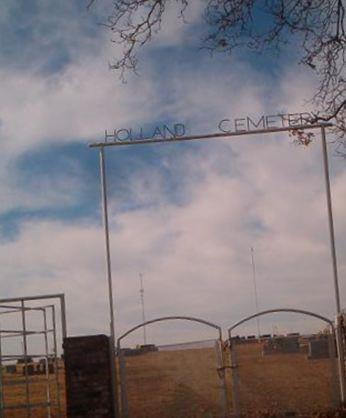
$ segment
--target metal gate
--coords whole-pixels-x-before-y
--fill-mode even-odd
[[[293,309],[272,309],[252,315],[236,323],[228,329],[232,383],[232,398],[233,410],[235,417],[244,416],[248,417],[255,416],[258,412],[290,415],[311,413],[332,407],[338,407],[343,396],[343,369],[338,368],[341,364],[337,355],[337,347],[340,348],[339,341],[333,322],[327,318],[308,311]],[[312,317],[320,320],[326,325],[324,333],[309,336],[292,333],[284,335],[274,335],[270,334],[245,336],[234,336],[234,331],[241,325],[253,319],[266,315],[277,313],[292,313]]]
[[[0,418],[59,418],[63,416],[62,393],[61,385],[64,380],[63,362],[59,359],[58,344],[58,338],[62,339],[66,334],[66,327],[64,294],[52,295],[6,299],[0,300]],[[58,332],[56,308],[55,304],[39,305],[34,302],[48,299],[60,299],[60,306],[62,333]],[[32,301],[29,306],[27,301]]]
[[[183,316],[173,316],[160,318],[145,322],[133,328],[117,339],[117,363],[119,378],[119,390],[120,418],[228,418],[228,408],[226,384],[224,373],[224,354],[221,327],[201,319]],[[213,328],[216,332],[215,339],[199,342],[166,346],[143,345],[133,349],[125,348],[121,346],[123,340],[135,331],[148,325],[160,322],[177,321],[177,320],[195,322]]]

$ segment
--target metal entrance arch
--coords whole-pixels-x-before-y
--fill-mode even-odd
[[[342,356],[339,350],[340,348],[339,340],[340,336],[335,326],[333,321],[328,318],[310,311],[290,308],[278,308],[274,309],[265,310],[249,316],[239,321],[228,328],[228,334],[231,360],[232,380],[233,408],[235,417],[238,418],[241,416],[240,399],[238,381],[238,375],[237,368],[238,368],[236,351],[234,347],[234,342],[232,339],[232,332],[241,325],[253,319],[266,315],[274,313],[292,313],[299,314],[315,318],[320,320],[327,324],[331,327],[332,334],[331,335],[331,339],[336,342],[338,363],[338,377],[337,382],[339,399],[337,403],[344,402],[344,374],[343,363],[341,362]],[[335,344],[330,344],[330,348],[331,352],[335,351]],[[334,368],[334,362],[331,356],[331,363],[332,371]]]
[[[217,331],[218,350],[217,354],[217,365],[216,372],[223,371],[225,362],[223,349],[222,328],[219,326],[209,321],[199,318],[187,316],[166,316],[144,322],[132,328],[120,336],[117,340],[117,353],[120,388],[120,411],[118,411],[120,418],[129,418],[128,402],[126,382],[126,373],[124,355],[121,346],[122,340],[137,330],[148,325],[161,322],[170,321],[187,321],[204,325],[214,329]],[[227,390],[224,373],[220,372],[218,375],[220,379],[221,399],[221,404],[222,416],[226,418],[229,417],[229,411]]]
[[[112,135],[105,134],[104,142],[97,142],[89,145],[90,147],[99,149],[103,219],[105,238],[106,271],[107,276],[109,307],[109,321],[111,341],[111,348],[114,349],[116,339],[114,311],[113,290],[111,258],[109,229],[107,187],[105,156],[105,149],[109,147],[118,146],[180,142],[196,140],[207,140],[212,138],[219,139],[229,139],[244,136],[284,132],[299,133],[301,131],[318,129],[321,133],[321,138],[326,197],[329,231],[331,261],[333,273],[332,277],[333,279],[336,314],[338,315],[336,333],[338,348],[338,354],[340,378],[342,381],[342,400],[345,400],[345,377],[342,341],[341,336],[340,323],[341,310],[337,262],[334,232],[334,224],[332,210],[332,205],[328,156],[326,137],[326,129],[334,125],[330,123],[317,123],[304,119],[301,120],[302,125],[291,124],[290,119],[288,119],[288,127],[285,123],[282,127],[267,127],[263,129],[246,130],[224,131],[211,134],[184,136],[179,136],[175,134],[171,137],[156,137],[136,139],[134,140],[120,139],[116,140],[115,135],[112,142],[108,140]]]
[[[284,132],[298,133],[317,129],[321,130],[321,137],[327,206],[331,257],[333,272],[333,280],[335,297],[336,313],[340,316],[341,310],[339,286],[335,240],[334,225],[332,209],[328,154],[326,138],[326,128],[334,126],[332,123],[313,123],[302,120],[300,125],[288,123],[289,126],[250,130],[240,130],[225,132],[225,131],[209,134],[186,136],[176,136],[176,134],[169,138],[163,137],[159,138],[155,136],[150,138],[143,138],[136,140],[118,140],[108,141],[109,136],[106,130],[104,142],[98,142],[90,144],[89,148],[99,148],[101,188],[104,230],[105,234],[105,248],[109,306],[110,326],[110,335],[113,343],[112,347],[116,340],[113,293],[112,272],[109,229],[108,210],[107,183],[105,157],[105,148],[116,146],[124,146],[146,144],[168,143],[177,142],[184,142],[197,140],[220,139],[228,139],[245,136]]]

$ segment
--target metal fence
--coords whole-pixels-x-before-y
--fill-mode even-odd
[[[41,300],[41,297],[33,298],[8,299],[6,304],[1,301],[0,308],[0,418],[59,418],[63,416],[61,385],[63,370],[63,365],[58,353],[57,324],[56,308],[54,304],[35,306],[26,305],[27,300]],[[54,298],[60,298],[64,295],[53,295]],[[66,322],[62,327],[66,331]],[[52,299],[48,295],[45,299]],[[64,322],[64,312],[62,316]]]
[[[281,416],[302,416],[338,407],[340,403],[340,388],[338,379],[337,360],[336,336],[333,324],[328,319],[313,315],[323,321],[320,328],[323,332],[317,333],[313,331],[302,334],[298,333],[253,335],[247,336],[234,336],[235,330],[239,331],[238,327],[256,317],[281,312],[273,310],[249,317],[230,328],[230,353],[232,370],[233,400],[233,411],[236,417],[243,416],[253,417],[259,412],[274,414]],[[280,310],[287,313],[303,313],[295,310]],[[275,323],[279,324],[279,319],[275,318]]]
[[[253,417],[260,413],[282,416],[305,416],[331,408],[336,408],[340,405],[344,395],[343,377],[344,369],[340,370],[339,342],[333,321],[314,313],[295,309],[275,309],[259,313],[243,319],[228,329],[228,340],[223,342],[221,328],[206,321],[187,317],[169,317],[152,320],[134,327],[118,339],[117,360],[119,399],[119,418],[210,418]],[[158,322],[178,319],[198,321],[217,330],[217,339],[187,342],[181,344],[149,345],[136,344],[131,348],[125,348],[126,337],[142,327]],[[320,321],[316,326],[320,332],[316,334],[316,328],[307,334],[296,333],[253,335],[246,337],[244,333],[235,337],[242,325],[261,315],[277,314],[298,315],[300,325],[310,316]],[[291,326],[298,327],[294,319]]]
[[[120,417],[125,418],[217,418],[226,416],[228,407],[224,375],[219,372],[223,370],[223,347],[221,337],[221,331],[219,327],[202,320],[186,317],[167,317],[148,322],[141,326],[149,325],[150,323],[173,320],[181,320],[197,322],[213,328],[218,332],[215,339],[157,346],[152,344],[142,345],[138,344],[136,348],[125,348],[121,344],[122,340],[138,328],[136,327],[118,339],[118,365],[120,377]]]

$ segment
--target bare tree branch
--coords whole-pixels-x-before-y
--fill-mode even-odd
[[[96,1],[97,0],[90,0],[88,4],[87,5],[87,10],[89,10],[93,5]]]
[[[301,56],[300,62],[311,70],[317,78],[318,86],[310,102],[315,110],[314,121],[333,121],[336,126],[335,131],[339,138],[346,140],[346,52],[345,5],[343,0],[205,0],[204,18],[206,23],[206,33],[202,46],[208,50],[229,53],[240,47],[260,52],[267,50],[278,51],[289,42],[299,45]],[[153,37],[160,29],[168,4],[175,2],[183,15],[190,2],[198,0],[114,0],[107,21],[102,24],[111,31],[113,42],[122,46],[122,53],[110,67],[119,70],[122,76],[128,70],[136,71],[138,64],[137,52],[145,45],[151,41]],[[97,0],[89,0],[88,8]]]

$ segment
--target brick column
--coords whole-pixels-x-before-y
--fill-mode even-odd
[[[67,418],[115,418],[115,414],[113,408],[115,395],[112,391],[112,373],[110,353],[110,338],[104,335],[92,335],[94,336],[71,337],[65,339],[63,344],[64,352],[66,380]]]

